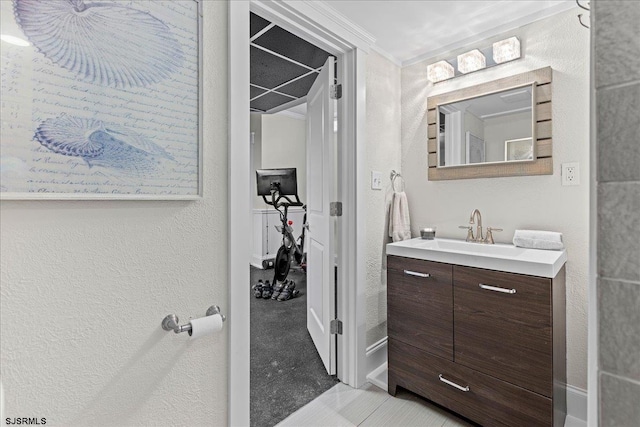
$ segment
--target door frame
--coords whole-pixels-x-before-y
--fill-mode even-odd
[[[338,143],[337,164],[338,178],[337,197],[343,204],[343,215],[337,222],[338,271],[337,315],[343,322],[343,335],[338,335],[338,379],[354,387],[360,387],[366,380],[365,255],[366,171],[365,133],[366,105],[366,56],[374,40],[367,34],[323,4],[307,1],[235,0],[229,2],[228,98],[229,124],[228,158],[229,166],[228,203],[229,208],[228,255],[229,299],[228,346],[228,424],[234,426],[249,425],[250,315],[248,291],[250,254],[246,245],[250,238],[250,198],[246,192],[250,190],[249,103],[249,12],[254,11],[274,23],[337,56],[338,60],[338,77],[343,86],[343,96],[338,105]]]

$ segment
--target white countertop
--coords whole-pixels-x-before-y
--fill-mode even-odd
[[[408,240],[387,244],[386,255],[392,255],[445,263],[495,270],[549,278],[554,278],[567,260],[566,250],[557,251],[522,248],[507,244],[487,244],[471,243],[460,240],[438,238],[431,240],[416,238]]]

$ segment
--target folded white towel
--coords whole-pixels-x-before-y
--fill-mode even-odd
[[[408,201],[405,192],[395,192],[391,203],[389,219],[389,235],[392,239],[393,242],[405,240],[411,238],[410,223]]]
[[[516,230],[513,239],[513,244],[518,247],[549,250],[561,250],[565,247],[562,241],[562,234],[557,232],[530,230]]]

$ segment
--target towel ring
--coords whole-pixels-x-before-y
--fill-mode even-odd
[[[590,11],[590,2],[587,2],[587,6],[583,6],[580,2],[579,0],[576,0],[577,6],[583,9],[583,10]]]
[[[395,186],[396,180],[396,178],[400,178],[401,187],[400,191],[404,191],[405,187],[404,179],[403,178],[401,174],[396,172],[395,170],[392,170],[390,176],[391,181],[393,190],[394,192],[398,192],[398,191]]]

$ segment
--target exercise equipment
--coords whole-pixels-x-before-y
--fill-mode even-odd
[[[291,266],[292,258],[306,271],[306,256],[304,249],[305,232],[307,228],[306,217],[306,205],[301,202],[297,193],[297,181],[296,168],[283,168],[279,169],[256,169],[257,194],[262,197],[265,203],[274,207],[280,214],[281,225],[276,225],[276,229],[282,234],[282,241],[274,262],[274,286],[277,281],[283,282],[288,275]],[[303,223],[301,235],[296,239],[293,234],[292,222],[287,219],[288,210],[290,206],[303,207],[304,211]]]

